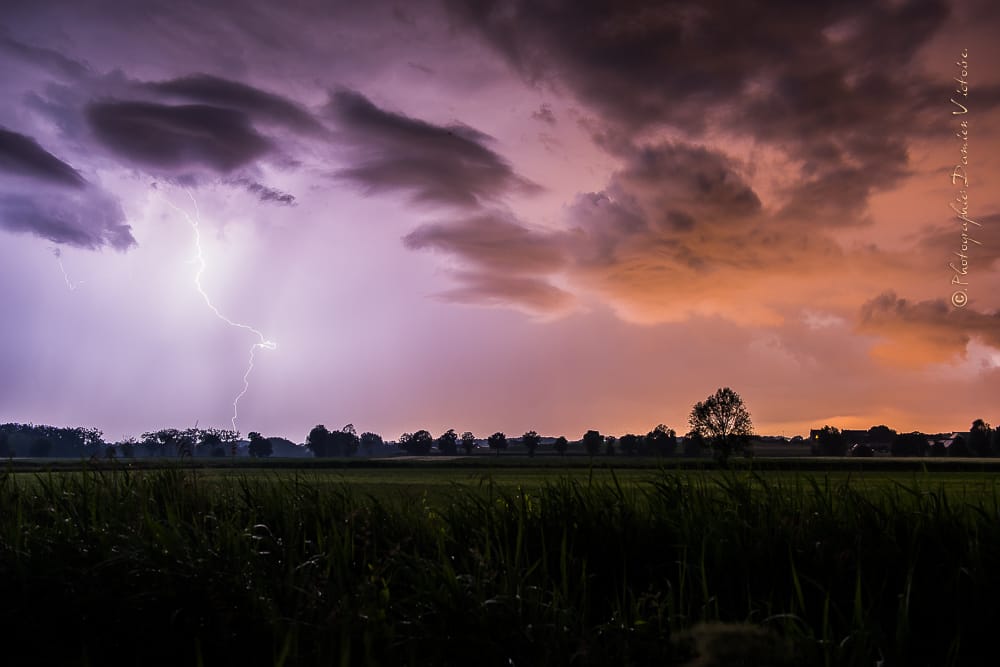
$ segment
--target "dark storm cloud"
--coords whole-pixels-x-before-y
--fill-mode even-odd
[[[263,202],[268,202],[286,205],[295,205],[295,197],[292,195],[245,178],[240,178],[232,182],[240,186]]]
[[[212,105],[237,109],[254,118],[263,118],[303,132],[316,133],[322,130],[321,124],[305,110],[297,104],[282,96],[261,90],[247,84],[201,73],[165,81],[147,84],[148,88],[158,93]]]
[[[29,233],[56,243],[88,249],[96,249],[107,246],[123,251],[136,244],[118,201],[92,187],[83,189],[62,189],[50,191],[39,190],[27,195],[0,190],[0,228],[17,233]]]
[[[56,243],[92,249],[108,246],[123,250],[136,244],[118,202],[88,182],[73,168],[44,149],[31,137],[0,127],[0,228],[14,233],[29,233]]]
[[[85,181],[76,170],[44,149],[32,138],[0,127],[0,171],[23,176],[57,185],[79,188],[85,186]]]
[[[695,234],[702,235],[707,231],[734,228],[751,229],[746,223],[761,213],[761,203],[757,195],[738,173],[735,164],[719,152],[704,147],[675,143],[633,149],[622,169],[614,173],[604,191],[579,194],[569,208],[570,221],[580,233],[572,240],[578,260],[615,263],[617,246],[642,244],[659,257],[669,248],[684,249],[684,264],[698,263],[697,254],[687,249],[685,239]]]
[[[792,0],[733,3],[717,0],[698,3],[649,0],[625,3],[583,3],[567,0],[540,3],[529,0],[444,0],[454,15],[474,28],[525,75],[533,79],[559,76],[585,99],[630,125],[671,122],[698,129],[704,123],[707,106],[739,100],[762,74],[780,77],[795,74],[808,77],[827,70],[833,78],[843,78],[861,63],[876,63],[882,72],[909,61],[948,15],[947,4],[943,0],[874,5],[870,2],[829,0],[806,4]],[[819,101],[818,91],[801,91],[803,108]],[[824,95],[837,103],[832,91]]]
[[[513,192],[530,193],[539,191],[539,186],[516,174],[506,160],[485,146],[489,136],[463,125],[440,126],[381,109],[356,91],[340,90],[333,94],[329,109],[340,127],[342,140],[354,148],[353,166],[340,170],[338,176],[357,184],[367,191],[376,192],[399,190],[410,192],[416,201],[464,206],[475,206]]]
[[[958,354],[963,354],[972,338],[977,338],[987,345],[1000,350],[1000,313],[989,314],[976,311],[970,307],[956,308],[942,299],[912,302],[890,291],[882,294],[864,304],[860,310],[859,331],[885,336],[892,340],[892,344],[901,347],[901,351],[921,361],[921,355],[915,354],[913,348],[919,347],[924,353],[923,361],[930,355],[940,361]]]
[[[555,236],[529,229],[507,214],[499,212],[485,212],[480,215],[445,223],[423,225],[404,237],[404,244],[410,249],[431,249],[460,257],[465,262],[482,268],[508,273],[550,273],[561,267],[565,260]]]
[[[644,0],[627,3],[582,3],[566,0],[552,2],[444,0],[453,15],[474,28],[525,77],[566,86],[603,116],[590,131],[598,144],[618,155],[628,144],[628,136],[653,126],[669,125],[695,138],[716,127],[746,135],[779,151],[796,165],[781,193],[781,216],[826,225],[862,223],[870,194],[897,185],[907,173],[907,138],[937,128],[939,97],[920,105],[934,85],[914,69],[914,54],[932,38],[949,14],[945,0],[887,3],[824,1],[815,4],[787,1],[734,3],[715,0],[699,3]]]
[[[236,110],[203,105],[189,105],[171,106],[144,102],[114,101],[93,103],[85,109],[88,123],[100,141],[117,154],[148,167],[170,170],[193,166],[203,166],[220,173],[228,173],[257,159],[272,149],[272,144],[252,127],[246,114]]]

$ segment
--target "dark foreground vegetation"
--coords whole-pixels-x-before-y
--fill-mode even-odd
[[[483,481],[422,502],[373,495],[289,473],[208,478],[201,470],[166,469],[145,471],[105,470],[43,474],[5,473],[0,479],[0,612],[7,664],[551,665],[708,664],[965,665],[994,664],[1000,590],[1000,497],[995,486],[967,495],[945,494],[928,481],[860,488],[826,476],[799,475],[778,481],[751,472],[693,473],[662,471],[645,484],[591,483],[558,477],[528,492]]]

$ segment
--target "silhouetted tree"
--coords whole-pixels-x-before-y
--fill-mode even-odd
[[[568,440],[563,436],[559,436],[555,441],[553,445],[554,450],[563,457],[568,449]]]
[[[615,452],[615,445],[617,441],[617,437],[609,435],[605,437],[605,456],[614,456]]]
[[[633,434],[625,434],[619,438],[618,443],[619,448],[622,454],[629,456],[637,454],[640,448],[639,444],[641,440],[640,436]]]
[[[271,456],[273,452],[273,448],[271,442],[265,438],[258,432],[250,432],[248,436],[249,440],[248,454],[252,457],[266,458]]]
[[[466,431],[461,435],[462,446],[466,454],[471,454],[474,448],[476,443],[476,439],[472,432]]]
[[[226,456],[221,433],[216,429],[203,429],[200,434],[200,440],[195,450],[202,456],[219,456],[218,452],[221,452],[221,456]]]
[[[977,419],[971,424],[969,435],[969,448],[974,456],[987,457],[991,455],[990,440],[991,442],[992,430],[989,424],[981,419]]]
[[[752,423],[750,415],[738,393],[727,387],[717,389],[715,394],[693,406],[689,419],[692,431],[699,433],[708,443],[721,461],[726,461],[732,452],[742,450],[753,433]]]
[[[377,450],[382,448],[385,445],[381,436],[372,432],[365,432],[360,437],[360,444],[366,453],[370,456]]]
[[[887,450],[891,450],[891,446],[897,435],[896,431],[884,425],[872,426],[868,431],[868,435],[867,444],[874,449]]]
[[[912,457],[923,456],[924,452],[927,447],[927,436],[918,432],[913,432],[904,434],[898,434],[892,443],[890,451],[891,455],[895,457]]]
[[[419,430],[408,437],[405,442],[401,438],[400,443],[400,447],[409,454],[423,456],[430,453],[434,440],[430,433],[426,430]]]
[[[933,444],[929,448],[929,455],[932,457],[944,457],[948,455],[948,449],[941,440],[935,440]]]
[[[12,456],[11,451],[9,445],[9,439],[7,433],[0,433],[0,457],[8,457]]]
[[[502,450],[506,449],[508,445],[507,438],[503,432],[497,432],[488,437],[488,444],[491,449],[495,449],[498,457]]]
[[[346,457],[352,456],[357,452],[359,445],[359,439],[353,424],[347,424],[341,430],[330,432],[330,455]]]
[[[822,456],[844,456],[847,454],[848,446],[844,437],[840,430],[833,426],[825,425],[818,431],[817,436],[815,454]]]
[[[603,437],[598,430],[588,430],[584,435],[582,439],[582,443],[587,454],[592,457],[598,454],[604,441]]]
[[[669,428],[663,424],[659,424],[645,436],[644,442],[640,441],[640,447],[644,448],[649,454],[660,456],[671,456],[676,452],[677,444],[676,434],[674,430]]]
[[[535,451],[541,442],[541,437],[533,429],[523,434],[521,441],[528,451],[530,457],[534,456]]]
[[[320,424],[311,429],[306,440],[306,447],[312,452],[315,457],[324,457],[329,456],[328,452],[330,445],[330,432],[324,425]]]
[[[439,453],[449,456],[457,455],[457,443],[458,437],[454,429],[449,429],[437,439],[437,446]]]
[[[1000,456],[1000,424],[998,427],[994,428],[991,437],[991,450],[993,456]]]

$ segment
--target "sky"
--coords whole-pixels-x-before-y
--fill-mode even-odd
[[[731,2],[460,0],[397,2],[143,0],[5,0],[0,15],[0,421],[96,427],[115,439],[165,427],[231,427],[302,441],[314,424],[374,431],[389,439],[414,430],[561,434],[646,432],[661,422],[683,434],[692,405],[727,385],[742,395],[758,433],[794,436],[825,425],[937,432],[967,429],[974,418],[1000,423],[1000,45],[1000,5],[986,1]]]

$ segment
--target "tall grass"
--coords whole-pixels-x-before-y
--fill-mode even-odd
[[[168,470],[142,472],[96,471],[76,474],[0,475],[0,626],[10,664],[158,664],[395,665],[686,664],[700,653],[706,664],[935,665],[995,664],[993,632],[1000,618],[1000,505],[996,491],[956,499],[925,481],[859,490],[847,482],[803,475],[780,483],[746,472],[717,476],[667,471],[646,487],[558,479],[533,492],[495,487],[487,476],[480,485],[455,485],[447,501],[365,496],[344,485],[319,484],[290,474],[222,479],[206,484],[196,471]]]

